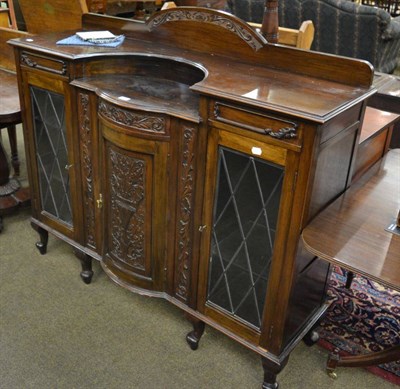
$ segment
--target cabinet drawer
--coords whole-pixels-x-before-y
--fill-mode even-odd
[[[135,110],[116,105],[101,99],[98,105],[98,111],[100,116],[108,121],[108,122],[118,126],[120,130],[125,130],[125,132],[134,133],[135,135],[147,138],[160,139],[169,138],[170,126],[170,121],[168,116],[151,112]]]
[[[21,64],[32,68],[55,74],[64,76],[68,76],[68,66],[67,62],[60,59],[44,56],[38,54],[34,54],[24,51],[22,51],[20,57]]]
[[[252,131],[258,134],[265,135],[265,139],[277,140],[281,143],[284,142],[293,145],[301,145],[302,132],[300,126],[295,122],[258,112],[220,102],[215,102],[212,107],[213,111],[210,116],[214,121],[230,125]]]

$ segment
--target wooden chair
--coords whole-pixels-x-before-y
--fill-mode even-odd
[[[6,10],[8,20],[8,24],[4,25],[0,24],[1,27],[9,27],[13,29],[18,29],[17,24],[14,7],[13,1],[11,0],[1,0],[0,3],[4,4],[6,6],[1,9],[3,10],[1,11]]]
[[[315,30],[312,20],[307,20],[302,23],[299,29],[292,29],[283,27],[279,27],[278,34],[278,43],[280,44],[307,50],[310,50],[314,37]],[[261,24],[248,22],[248,24],[257,30],[261,29]]]
[[[85,0],[53,0],[50,2],[47,0],[19,0],[20,8],[26,24],[26,28],[28,32],[34,34],[72,30],[78,30],[82,28],[82,24],[81,20],[84,13],[88,13],[88,8]]]
[[[11,162],[15,176],[19,176],[19,162],[16,137],[16,125],[22,122],[17,81],[15,70],[15,63],[13,50],[11,46],[7,44],[7,41],[14,38],[29,36],[28,33],[8,28],[0,27],[0,129],[7,128],[11,151]],[[16,208],[29,203],[29,188],[22,188],[16,178],[10,178],[10,171],[9,164],[2,144],[0,141],[0,233],[3,228],[2,216],[9,213]]]
[[[9,14],[8,9],[4,8],[0,8],[0,27],[9,27]]]
[[[103,13],[103,14],[107,13],[107,0],[86,0],[89,12],[96,13]]]

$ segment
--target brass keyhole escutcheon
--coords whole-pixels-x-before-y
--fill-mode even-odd
[[[97,204],[97,206],[100,210],[101,209],[103,205],[103,201],[102,194],[100,194],[99,199],[96,200]]]

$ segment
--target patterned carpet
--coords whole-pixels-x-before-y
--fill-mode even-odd
[[[360,276],[355,277],[350,289],[345,289],[346,272],[335,266],[330,282],[329,295],[333,302],[318,329],[321,338],[318,344],[327,349],[339,348],[343,355],[356,354],[383,350],[393,345],[400,344],[400,293],[384,287],[377,283]],[[390,363],[367,368],[372,372],[393,383],[400,385],[400,360]]]

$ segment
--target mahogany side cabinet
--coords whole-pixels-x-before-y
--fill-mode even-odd
[[[207,323],[261,356],[264,370],[263,388],[277,388],[276,376],[285,365],[292,350],[301,339],[314,340],[313,328],[326,309],[326,289],[330,274],[329,265],[305,251],[298,237],[309,220],[344,191],[350,183],[367,98],[374,93],[372,66],[366,62],[268,44],[265,39],[240,19],[220,11],[190,7],[183,7],[157,12],[145,24],[101,15],[85,14],[82,21],[84,30],[109,30],[126,38],[119,47],[62,45],[57,42],[76,33],[72,31],[12,40],[16,58],[32,199],[32,225],[40,235],[37,247],[43,255],[46,251],[49,233],[70,243],[82,263],[81,277],[88,284],[92,277],[91,260],[98,260],[109,277],[118,284],[134,292],[166,299],[182,309],[194,327],[186,339],[195,350]]]

